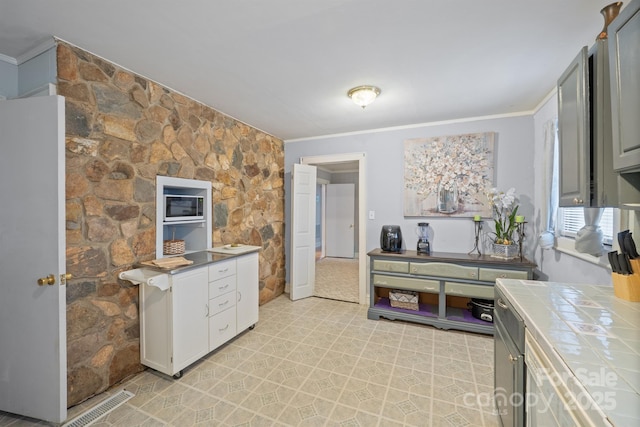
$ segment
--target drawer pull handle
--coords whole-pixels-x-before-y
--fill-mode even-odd
[[[501,301],[503,300],[499,298],[497,301],[499,307],[503,309],[508,309],[509,307],[503,302],[505,301]]]
[[[520,356],[514,356],[510,354],[509,355],[509,361],[513,364],[517,363],[518,360]]]
[[[223,328],[219,329],[219,332],[223,332],[227,330],[229,328],[229,324],[228,324]]]
[[[227,284],[224,286],[219,287],[219,290],[223,290],[228,288],[229,286],[229,284]]]
[[[221,273],[227,272],[229,270],[228,266],[227,268],[220,270],[219,268],[218,272]]]
[[[229,300],[224,301],[226,302],[221,303],[217,304],[220,306],[218,307],[222,307],[228,304],[229,302]]]

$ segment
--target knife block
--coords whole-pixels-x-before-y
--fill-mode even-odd
[[[634,274],[626,275],[616,273],[612,273],[612,279],[614,291],[614,295],[619,298],[629,301],[636,302],[640,302],[640,259],[631,259],[630,262]]]

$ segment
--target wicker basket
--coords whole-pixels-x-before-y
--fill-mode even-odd
[[[417,292],[404,290],[391,290],[389,293],[389,298],[391,307],[398,308],[413,310],[419,310],[418,296]]]
[[[185,251],[185,240],[163,240],[163,255],[172,255],[183,254]]]

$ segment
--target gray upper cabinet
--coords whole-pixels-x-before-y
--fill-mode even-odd
[[[587,85],[588,80],[587,71],[587,64],[588,56],[586,47],[584,47],[558,80],[558,134],[560,146],[560,177],[559,181],[560,191],[559,206],[581,206],[588,202],[588,173],[589,157],[588,142],[590,135],[588,124],[589,119]]]
[[[630,171],[640,172],[640,1],[636,0],[628,4],[608,27],[608,41],[610,53],[611,93],[612,102],[611,106],[614,166],[615,170],[623,172]]]
[[[559,186],[559,207],[616,207],[618,203],[618,177],[613,168],[611,143],[610,89],[608,48],[606,40],[598,40],[590,50],[584,47],[558,80],[558,126],[560,169]]]

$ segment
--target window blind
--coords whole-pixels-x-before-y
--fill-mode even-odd
[[[559,223],[560,235],[567,237],[575,238],[576,234],[584,225],[583,208],[580,207],[572,208],[559,208]],[[613,231],[614,223],[613,219],[614,213],[614,208],[605,208],[599,225],[603,233],[603,243],[607,245],[612,245],[613,241]]]

